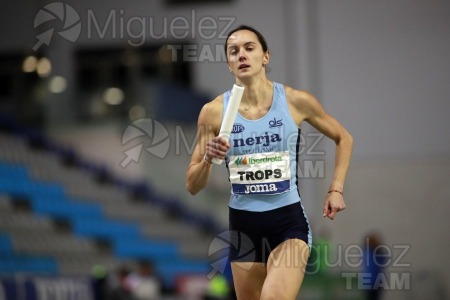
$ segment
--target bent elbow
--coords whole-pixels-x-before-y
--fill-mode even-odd
[[[344,130],[340,136],[335,141],[337,145],[341,145],[343,142],[345,145],[349,145],[351,148],[353,145],[353,137],[348,131],[344,129]]]
[[[196,195],[199,191],[199,189],[194,188],[194,186],[188,182],[186,184],[186,190],[192,195]]]
[[[347,131],[347,136],[348,142],[352,147],[353,145],[354,139],[352,135]]]
[[[198,191],[195,190],[187,186],[186,189],[189,193],[189,194],[193,195],[193,196],[197,194]]]

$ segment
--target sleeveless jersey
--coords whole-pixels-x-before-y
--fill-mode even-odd
[[[252,211],[267,211],[295,203],[300,201],[300,194],[298,190],[298,159],[300,140],[300,129],[293,119],[289,111],[283,84],[273,83],[274,90],[272,104],[268,112],[262,118],[255,120],[246,119],[238,112],[229,140],[230,148],[225,159],[231,185],[231,195],[229,204],[230,208]],[[223,96],[224,114],[228,104],[231,91],[227,91]]]

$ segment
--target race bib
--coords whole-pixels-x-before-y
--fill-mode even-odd
[[[229,156],[229,165],[230,179],[233,194],[241,194],[245,195],[254,194],[279,194],[290,190],[290,180],[291,176],[290,167],[290,160],[289,151],[284,152],[277,152],[250,154],[234,156]]]

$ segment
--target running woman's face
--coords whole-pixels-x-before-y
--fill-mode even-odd
[[[264,53],[261,45],[256,35],[252,32],[248,30],[239,30],[231,35],[228,39],[227,44],[227,58],[229,67],[233,74],[239,78],[250,77],[261,72],[265,72],[265,66],[269,61],[269,52]]]

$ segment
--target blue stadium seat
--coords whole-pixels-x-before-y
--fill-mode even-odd
[[[92,203],[84,203],[69,201],[63,197],[46,197],[41,196],[37,197],[31,197],[31,204],[33,211],[39,214],[45,215],[49,215],[56,218],[64,218],[69,219],[78,217],[101,218],[102,216],[102,211],[100,205]]]
[[[28,172],[26,167],[22,165],[3,162],[0,162],[0,178],[5,179],[23,180],[22,181],[28,180]]]
[[[114,241],[114,252],[116,256],[123,258],[146,259],[153,261],[166,260],[171,260],[179,257],[179,250],[177,244],[173,243],[152,241],[152,240],[122,238]]]
[[[11,240],[9,236],[5,234],[0,233],[0,253],[1,255],[11,253],[13,252],[13,249]]]
[[[64,190],[62,186],[58,184],[54,183],[46,182],[35,182],[28,179],[15,179],[8,177],[3,177],[0,181],[0,193],[8,194],[12,196],[24,197],[39,196],[45,195],[46,196],[60,197],[64,194]]]
[[[22,272],[23,273],[31,273],[46,274],[53,275],[58,273],[58,266],[55,260],[51,258],[43,257],[36,257],[25,255],[11,254],[6,255],[2,255],[0,258],[0,273],[6,274]]]
[[[77,235],[98,238],[107,240],[112,241],[119,238],[136,238],[140,237],[140,230],[138,225],[133,223],[121,221],[114,221],[105,219],[89,218],[75,218],[71,220],[72,231]]]

